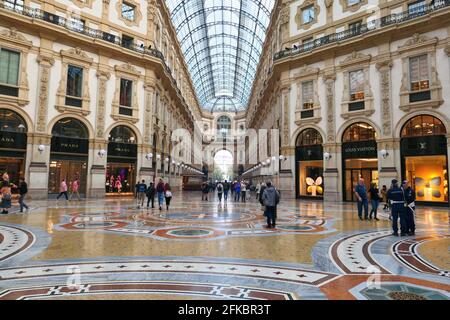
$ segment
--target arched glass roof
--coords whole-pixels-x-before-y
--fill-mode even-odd
[[[264,42],[266,30],[270,21],[270,16],[275,0],[166,0],[177,35],[189,69],[194,86],[202,108],[214,111],[223,111],[224,105],[227,111],[235,111],[244,110],[247,106],[251,90]]]

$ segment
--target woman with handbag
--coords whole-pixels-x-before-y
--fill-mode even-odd
[[[173,195],[171,191],[171,188],[169,184],[170,183],[166,183],[164,187],[165,200],[166,204],[166,210],[169,210],[170,202],[172,198]]]
[[[2,198],[1,201],[2,214],[8,214],[8,209],[11,208],[11,188],[8,180],[3,180],[1,186],[0,193]]]

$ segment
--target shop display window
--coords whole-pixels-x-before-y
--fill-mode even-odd
[[[323,179],[323,160],[316,160],[314,161],[302,161],[298,162],[299,169],[299,173],[298,177],[299,181],[299,190],[300,196],[323,197],[324,190]]]
[[[416,192],[416,197],[417,201],[442,202],[448,202],[448,178],[447,157],[444,155],[436,155],[434,156],[416,156],[418,157],[411,156],[405,157],[405,175],[407,180],[411,182],[413,188]]]

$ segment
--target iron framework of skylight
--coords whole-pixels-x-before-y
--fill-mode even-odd
[[[264,43],[266,30],[270,20],[270,15],[274,4],[274,0],[166,0],[176,32],[190,72],[200,104],[203,108],[212,111],[230,111],[234,112],[244,110],[247,106],[258,64]]]

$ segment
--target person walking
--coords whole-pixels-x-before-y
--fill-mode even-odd
[[[79,201],[81,198],[79,194],[79,189],[80,183],[78,178],[76,178],[71,184],[71,193],[69,199],[70,200],[72,200],[73,195],[76,194]]]
[[[269,180],[267,183],[267,187],[264,189],[262,197],[263,203],[265,207],[265,215],[267,219],[267,228],[275,228],[276,226],[276,207],[278,204],[280,199],[280,195],[278,191],[273,187],[271,182]]]
[[[239,202],[240,201],[241,189],[241,183],[238,181],[237,180],[234,186],[234,189],[235,193],[234,197],[235,202]]]
[[[406,180],[404,181],[403,182],[402,187],[404,190],[405,199],[406,203],[405,212],[406,231],[407,235],[411,236],[415,235],[415,209],[416,211],[415,202],[416,194],[414,189],[410,186],[408,181]]]
[[[235,196],[235,185],[236,181],[230,181],[230,183],[231,197],[234,198]]]
[[[241,184],[241,201],[245,203],[246,201],[247,189],[247,185],[245,181],[242,181]]]
[[[28,191],[27,183],[25,181],[23,177],[19,178],[19,198],[20,212],[23,212],[23,208],[25,208],[27,213],[29,210],[29,208],[27,204],[25,204],[24,199]]]
[[[258,182],[255,188],[256,195],[256,199],[259,200],[260,191],[261,187],[261,184]]]
[[[5,179],[10,177],[3,175],[3,181],[1,181],[1,187],[0,191],[1,199],[1,203],[0,207],[2,208],[2,214],[8,214],[8,209],[11,208],[11,201],[12,197],[11,192],[11,187],[9,182],[10,181]]]
[[[387,196],[387,189],[386,185],[383,185],[381,191],[382,200],[384,204],[383,210],[385,211],[389,208]]]
[[[375,220],[379,221],[379,219],[377,217],[377,212],[380,200],[379,191],[379,190],[376,185],[377,184],[373,182],[371,183],[371,187],[369,190],[370,199],[371,203],[371,210],[369,216],[369,220],[372,220],[372,216]]]
[[[164,187],[164,191],[166,206],[166,210],[169,210],[170,203],[173,196],[169,183],[166,183]]]
[[[162,205],[164,201],[164,183],[162,179],[159,179],[159,181],[157,185],[156,189],[158,200],[159,210],[162,210]]]
[[[208,195],[210,188],[209,183],[205,181],[205,183],[204,181],[201,188],[202,194],[202,202],[203,200],[208,201]]]
[[[146,195],[147,187],[144,179],[139,183],[138,183],[136,188],[137,194],[137,207],[139,208],[144,206],[144,202]]]
[[[227,180],[225,180],[223,185],[224,195],[224,202],[226,202],[228,198],[228,194],[230,189],[230,185],[228,181],[227,183]]]
[[[354,190],[356,198],[357,198],[357,203],[358,215],[360,220],[363,220],[362,213],[363,207],[364,209],[364,219],[368,221],[368,205],[367,190],[364,183],[364,179],[360,178],[358,183]]]
[[[67,192],[68,187],[67,186],[65,179],[63,179],[60,184],[60,192],[56,199],[58,200],[63,194],[65,196],[66,200],[69,200]]]
[[[153,182],[150,182],[150,183],[146,191],[147,201],[147,207],[148,209],[151,201],[152,208],[154,208],[154,199],[156,191],[155,187],[154,186]]]
[[[220,203],[222,201],[222,197],[224,189],[224,188],[223,184],[219,181],[219,183],[217,185],[217,192],[219,200]]]
[[[398,220],[400,217],[400,222],[401,236],[405,236],[407,231],[405,215],[405,208],[406,206],[404,190],[398,186],[398,180],[393,178],[392,183],[392,188],[388,192],[388,198],[391,202],[391,211],[392,221],[393,235],[398,237]]]

